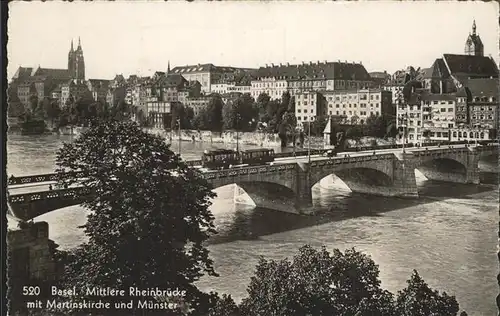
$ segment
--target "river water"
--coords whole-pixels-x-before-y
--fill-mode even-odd
[[[206,277],[198,282],[199,288],[231,294],[238,301],[246,295],[246,289],[260,256],[272,259],[291,258],[301,245],[308,244],[317,247],[324,245],[329,249],[354,247],[369,254],[380,267],[382,286],[394,293],[403,288],[413,269],[417,269],[430,286],[456,296],[461,306],[470,315],[497,316],[495,298],[499,291],[496,279],[498,271],[497,251],[498,195],[497,187],[494,183],[477,185],[463,185],[428,181],[417,172],[420,199],[414,200],[378,197],[354,194],[338,179],[327,177],[313,188],[313,198],[318,214],[314,216],[302,216],[233,203],[234,186],[228,186],[217,189],[218,196],[211,207],[219,233],[210,240],[209,249],[220,277],[214,278]],[[8,152],[7,174],[26,175],[53,172],[56,151],[64,141],[70,141],[72,136],[31,136],[9,135],[7,146]],[[48,222],[50,227],[50,237],[64,249],[73,247],[86,240],[82,230],[77,227],[86,221],[86,211],[78,205],[50,212],[35,219]],[[184,159],[197,159],[203,149],[224,147],[223,144],[182,143],[182,151]],[[492,160],[479,165],[483,170],[496,171],[496,162]]]

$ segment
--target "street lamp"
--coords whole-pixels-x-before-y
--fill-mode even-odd
[[[180,118],[177,119],[178,129],[178,145],[179,157],[181,154],[181,129]]]
[[[309,120],[308,125],[308,162],[310,165],[311,161],[310,151],[311,141],[311,120]]]
[[[237,136],[236,134],[237,142],[237,146],[236,150],[239,154],[239,124],[241,117],[239,113],[237,113],[236,118],[236,128]]]

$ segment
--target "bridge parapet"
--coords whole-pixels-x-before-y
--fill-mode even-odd
[[[37,183],[50,182],[57,181],[59,177],[59,173],[47,173],[49,174],[44,174],[28,176],[12,177],[11,176],[8,180],[8,185],[22,185],[32,183]],[[84,172],[77,172],[73,173],[68,173],[65,175],[69,176],[72,176],[80,178],[84,176]]]
[[[22,194],[10,196],[9,201],[12,204],[23,204],[41,200],[59,198],[68,198],[80,196],[88,194],[88,192],[85,188],[81,187],[75,187],[77,188],[60,189],[41,192],[29,193]]]

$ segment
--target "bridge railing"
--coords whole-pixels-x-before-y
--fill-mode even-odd
[[[20,185],[32,183],[52,182],[58,180],[59,174],[57,173],[47,173],[49,174],[44,174],[27,176],[13,177],[11,176],[8,180],[8,185]],[[84,176],[84,172],[76,172],[72,173],[68,173],[65,175],[69,176],[72,176],[80,178]]]
[[[41,192],[27,193],[23,194],[11,195],[9,198],[9,202],[13,204],[20,204],[29,203],[34,201],[47,199],[58,198],[73,198],[79,196],[88,195],[89,191],[82,187],[76,187],[78,188],[73,188],[53,190]]]
[[[246,167],[235,168],[223,170],[212,170],[201,173],[205,180],[209,180],[253,174],[264,174],[277,172],[286,170],[295,169],[297,164],[295,163],[289,163],[289,164]],[[329,165],[339,165],[347,163],[353,163],[380,160],[393,159],[394,155],[393,153],[386,153],[388,154],[368,155],[349,157],[338,157],[324,158],[324,159],[311,162],[310,166],[315,167]]]

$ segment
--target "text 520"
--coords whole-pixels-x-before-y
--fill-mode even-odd
[[[40,295],[40,287],[38,286],[23,286],[22,293],[23,296],[35,296]]]

